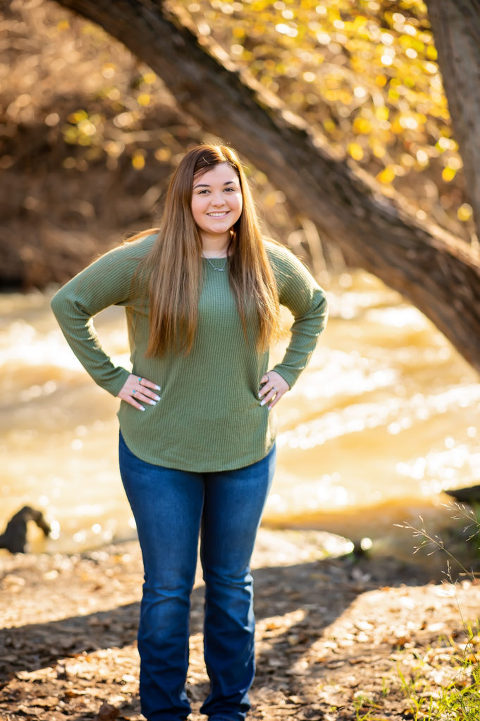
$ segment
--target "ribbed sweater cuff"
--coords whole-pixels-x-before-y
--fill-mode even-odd
[[[298,378],[301,371],[294,371],[280,364],[273,367],[272,370],[278,373],[288,383],[290,390]]]
[[[114,396],[116,397],[122,388],[130,374],[130,372],[122,367],[119,366],[115,368],[115,376],[107,381],[103,380],[94,379],[97,383],[99,385]]]

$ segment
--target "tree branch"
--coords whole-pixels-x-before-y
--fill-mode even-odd
[[[403,207],[399,197],[387,198],[378,191],[366,174],[351,169],[346,162],[334,157],[321,137],[312,135],[304,122],[289,111],[276,96],[269,94],[245,73],[240,73],[219,48],[197,37],[187,17],[177,17],[168,12],[160,0],[116,0],[114,7],[109,0],[56,0],[62,5],[101,25],[108,33],[119,40],[161,77],[181,107],[208,131],[224,139],[266,174],[274,185],[281,189],[300,213],[312,219],[324,235],[346,250],[359,264],[401,293],[426,314],[472,365],[480,370],[480,259],[475,250],[438,227],[420,222]]]

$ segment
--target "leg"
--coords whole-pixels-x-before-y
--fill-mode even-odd
[[[201,544],[201,560],[206,587],[204,641],[205,661],[211,684],[211,692],[200,710],[216,721],[242,721],[250,707],[248,692],[253,680],[255,671],[254,644],[253,581],[250,571],[250,561],[258,528],[275,467],[275,447],[264,459],[249,466],[231,471],[206,474],[204,509],[202,519]]]
[[[144,462],[131,453],[120,434],[119,454],[120,470],[123,484],[135,518],[145,571],[138,637],[138,648],[140,656],[140,693],[142,713],[150,721],[184,721],[191,710],[184,688],[188,664],[190,596],[194,580],[197,555],[198,537],[202,511],[204,481],[202,475],[170,469]]]

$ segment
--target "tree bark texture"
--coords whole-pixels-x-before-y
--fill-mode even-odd
[[[323,235],[336,243],[361,266],[401,293],[429,317],[467,360],[480,371],[480,258],[474,250],[442,229],[420,222],[404,208],[398,198],[386,198],[365,174],[351,169],[345,161],[333,156],[322,138],[312,135],[304,122],[285,108],[279,99],[263,90],[254,80],[234,67],[221,49],[197,37],[187,18],[170,15],[160,0],[83,0],[56,0],[62,5],[101,25],[110,35],[118,39],[161,77],[181,107],[207,130],[231,144],[269,177],[272,183],[282,190],[299,213],[311,219]]]
[[[480,0],[426,0],[430,22],[433,30],[444,87],[447,99],[455,137],[458,143],[464,166],[467,193],[473,209],[478,238],[480,239],[480,56]]]

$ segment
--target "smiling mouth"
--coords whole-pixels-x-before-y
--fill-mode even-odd
[[[229,212],[230,211],[222,211],[220,212],[214,212],[208,213],[206,214],[210,217],[216,218],[217,216],[218,218],[226,216]]]

